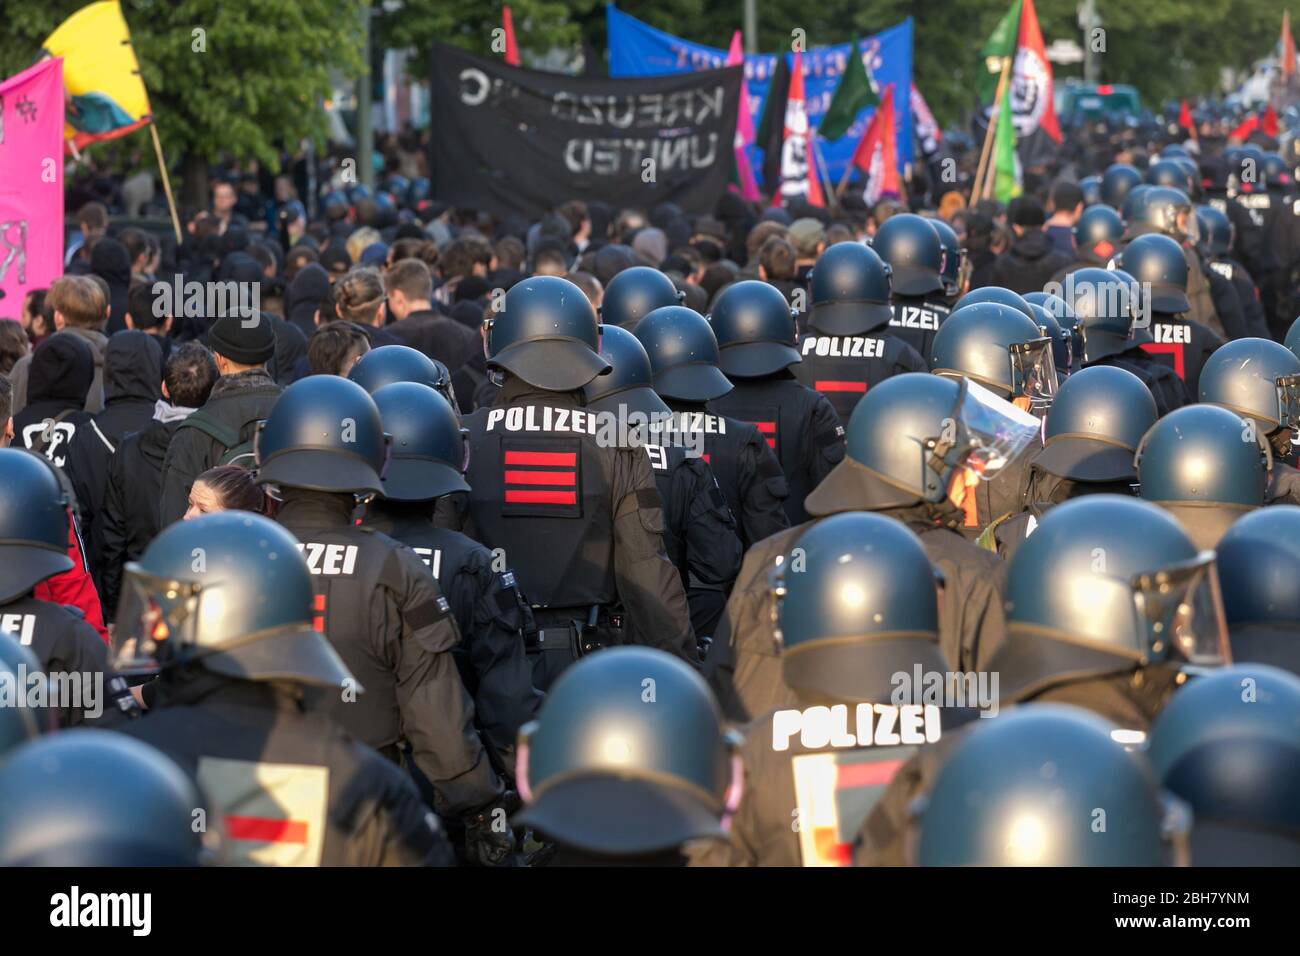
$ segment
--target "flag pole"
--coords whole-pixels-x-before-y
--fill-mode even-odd
[[[826,164],[819,143],[820,138],[814,129],[811,136],[815,160],[818,167],[818,176],[829,200],[832,210],[838,209],[837,195],[831,188],[831,181],[829,175],[829,168]]]
[[[973,202],[983,199],[983,187],[996,130],[996,121],[994,113],[999,109],[1012,61],[1012,56],[1003,57],[1003,64],[994,101],[994,111],[991,111],[984,141],[971,194]]]
[[[149,126],[164,189],[174,230],[176,241],[178,245],[182,243],[182,233],[161,144],[154,121],[151,116]]]

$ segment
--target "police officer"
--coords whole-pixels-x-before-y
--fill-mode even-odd
[[[286,389],[258,433],[258,482],[271,485],[282,500],[275,519],[297,537],[310,570],[315,593],[313,617],[365,694],[330,695],[321,707],[355,737],[396,762],[408,761],[432,789],[435,808],[443,818],[465,818],[471,855],[483,862],[499,862],[512,850],[510,836],[490,829],[490,810],[503,799],[503,787],[474,729],[474,707],[459,677],[451,651],[462,639],[449,605],[419,557],[407,547],[379,532],[356,526],[356,501],[382,493],[381,474],[390,451],[376,404],[360,386],[345,379],[324,375],[305,378]]]
[[[1293,587],[1290,570],[1300,558],[1300,507],[1279,505],[1268,509],[1243,516],[1228,529],[1218,542],[1219,573],[1233,661],[1269,664],[1300,675],[1300,593]]]
[[[1143,183],[1142,174],[1132,165],[1125,163],[1113,163],[1103,171],[1100,188],[1102,202],[1116,210],[1121,208],[1131,189]]]
[[[1069,293],[1065,289],[1066,276],[1083,268],[1092,267],[1105,268],[1120,247],[1124,230],[1123,220],[1114,208],[1102,203],[1086,207],[1073,227],[1076,261],[1056,272],[1044,289],[1058,296],[1069,298]]]
[[[1227,215],[1213,205],[1201,205],[1196,208],[1201,244],[1201,254],[1208,268],[1229,281],[1235,290],[1242,307],[1247,336],[1269,337],[1270,333],[1256,281],[1246,269],[1232,254],[1235,230]]]
[[[1257,428],[1268,440],[1275,455],[1265,499],[1267,504],[1279,503],[1300,504],[1300,473],[1291,464],[1295,431],[1300,422],[1300,359],[1283,346],[1265,339],[1247,338],[1228,343],[1215,352],[1206,364],[1201,377],[1200,400],[1222,406],[1253,421]]]
[[[39,583],[74,567],[68,551],[69,499],[51,465],[39,456],[19,449],[0,449],[0,631],[8,631],[34,653],[41,671],[63,678],[66,686],[76,693],[58,704],[53,711],[63,728],[98,719],[106,713],[132,712],[133,702],[124,682],[111,670],[104,642],[76,608],[37,599],[32,592]]]
[[[1185,831],[1170,832],[1169,817],[1157,780],[1145,763],[1111,738],[1112,727],[1104,720],[1071,707],[1043,705],[1021,709],[992,721],[977,722],[946,759],[915,822],[919,829],[914,862],[921,866],[1166,866],[1178,861],[1178,844],[1169,837],[1185,837]],[[1106,813],[1105,827],[1096,826],[1098,807]]]
[[[354,364],[347,377],[361,386],[373,396],[381,387],[398,382],[412,382],[422,384],[434,389],[450,403],[454,411],[459,412],[451,376],[446,366],[417,349],[402,345],[387,345],[368,351]]]
[[[465,532],[492,550],[503,552],[532,608],[536,631],[526,637],[535,649],[533,685],[545,691],[562,669],[580,656],[628,637],[657,646],[694,663],[698,653],[679,576],[664,552],[662,506],[645,453],[596,436],[600,418],[584,409],[581,388],[611,367],[597,352],[599,327],[593,307],[576,285],[557,277],[533,277],[515,284],[505,295],[502,310],[490,318],[487,340],[489,370],[502,385],[494,403],[464,418],[471,450],[466,478],[471,489]]]
[[[1023,297],[1034,313],[1034,318],[1053,340],[1053,353],[1059,383],[1075,369],[1073,351],[1074,329],[1077,319],[1070,305],[1060,296],[1047,292],[1032,292]]]
[[[1061,387],[1044,422],[1043,445],[1026,455],[1026,481],[1023,493],[1024,510],[992,525],[982,541],[1009,559],[1014,555],[1052,507],[1072,498],[1099,493],[1128,494],[1137,475],[1133,457],[1144,435],[1157,420],[1156,404],[1138,378],[1123,369],[1099,365],[1073,374]]]
[[[672,441],[701,454],[710,465],[737,521],[743,547],[790,527],[784,504],[790,490],[776,453],[758,425],[708,411],[708,404],[732,391],[733,386],[719,367],[720,355],[716,337],[707,319],[682,305],[657,309],[639,321],[634,332],[649,356],[656,392],[674,412]]]
[[[1097,175],[1089,175],[1080,179],[1078,184],[1083,197],[1085,209],[1102,202],[1101,193],[1101,177]]]
[[[702,457],[690,455],[680,446],[655,444],[647,426],[643,442],[664,508],[664,548],[679,572],[687,597],[693,631],[701,640],[713,634],[740,568],[743,551],[736,520],[709,464]],[[595,377],[584,389],[587,407],[597,412],[643,416],[647,422],[671,420],[672,412],[654,390],[649,357],[634,334],[614,325],[602,325],[599,353],[613,366],[610,374]]]
[[[462,476],[465,460],[465,442],[453,406],[430,387],[416,382],[393,382],[372,394],[386,432],[392,436],[392,455],[383,479],[384,494],[368,506],[363,524],[409,546],[429,568],[450,605],[463,639],[453,650],[461,678],[474,701],[476,721],[497,771],[513,777],[514,747],[519,727],[534,716],[542,697],[532,684],[532,669],[523,642],[529,613],[513,571],[498,561],[491,551],[459,532],[433,525],[437,500],[447,494],[469,492]]]
[[[1190,305],[1186,292],[1188,284],[1188,263],[1177,242],[1165,235],[1148,234],[1139,236],[1127,245],[1117,260],[1118,267],[1141,282],[1149,325],[1145,330],[1155,340],[1142,344],[1142,349],[1171,367],[1183,382],[1189,397],[1198,394],[1200,373],[1208,356],[1224,342],[1221,338],[1205,326],[1190,317]]]
[[[681,865],[683,844],[695,840],[725,840],[724,818],[735,810],[741,784],[733,757],[737,745],[702,677],[678,658],[650,648],[621,647],[585,659],[563,674],[549,693],[536,721],[523,728],[520,741],[521,786],[527,806],[513,818],[560,844],[555,864]]]
[[[38,736],[42,731],[51,729],[46,715],[36,708],[12,705],[0,708],[0,758],[21,744]],[[0,632],[0,683],[9,684],[16,688],[28,686],[28,675],[42,673],[39,663],[27,648],[19,643],[17,638],[8,633]]]
[[[310,686],[338,696],[357,683],[323,634],[313,627],[314,599],[311,574],[293,536],[266,517],[229,510],[173,524],[152,541],[138,562],[129,563],[116,631],[119,664],[125,672],[159,673],[145,695],[149,708],[144,718],[125,725],[122,731],[167,753],[207,793],[226,839],[226,863],[237,865],[404,865],[451,861],[451,852],[437,820],[422,803],[414,784],[401,770],[353,738],[321,710],[307,708],[303,692]]]
[[[975,668],[986,658],[1003,634],[999,559],[960,535],[963,512],[950,498],[950,491],[965,488],[967,470],[982,469],[990,476],[1038,433],[1033,420],[973,383],[926,374],[894,376],[864,396],[847,427],[847,456],[805,501],[815,520],[846,511],[874,511],[901,521],[920,538],[931,561],[941,569],[945,581],[939,631],[942,650],[953,668]],[[787,560],[796,539],[809,526],[803,525],[763,541],[749,550],[706,665],[711,684],[730,718],[741,721],[788,704],[791,695],[781,677],[773,636],[773,604],[767,576],[777,562]],[[975,409],[990,416],[980,423]]]
[[[876,230],[871,247],[891,268],[892,290],[892,317],[889,324],[894,333],[914,348],[922,356],[929,356],[933,338],[950,311],[943,299],[946,293],[943,276],[945,260],[944,248],[939,234],[930,221],[918,215],[905,213],[891,216]]]
[[[733,384],[733,390],[709,403],[709,411],[755,425],[776,454],[790,490],[783,506],[792,525],[807,519],[802,500],[841,459],[844,453],[844,430],[828,398],[800,382],[791,369],[803,361],[797,349],[794,318],[781,292],[764,282],[749,280],[731,284],[718,295],[708,319],[719,343],[719,366]]]
[[[1225,215],[1233,227],[1231,253],[1248,270],[1258,284],[1261,292],[1272,284],[1279,263],[1262,227],[1262,216],[1242,205],[1242,197],[1237,194],[1237,174],[1239,168],[1230,162],[1225,154],[1208,156],[1201,160],[1201,180],[1205,185],[1206,203]]]
[[[975,712],[968,707],[941,710],[944,698],[922,702],[922,687],[903,685],[917,674],[943,674],[948,668],[939,646],[937,577],[920,539],[899,522],[878,514],[851,512],[828,517],[798,537],[792,561],[778,568],[774,584],[779,619],[777,632],[783,679],[797,701],[793,707],[768,712],[748,726],[742,750],[747,783],[725,844],[712,844],[692,856],[693,865],[845,865],[851,845],[842,835],[855,834],[872,800],[882,792],[893,771],[921,747]],[[870,778],[868,784],[836,784],[837,774],[856,771]],[[826,773],[827,762],[838,772]]]
[[[812,307],[796,346],[802,361],[792,371],[800,383],[827,396],[841,423],[847,422],[860,398],[870,389],[895,374],[928,371],[924,356],[891,330],[891,270],[874,249],[863,244],[846,242],[832,245],[818,257],[810,278]]]
[[[0,866],[79,867],[191,867],[217,861],[218,843],[214,828],[195,827],[196,813],[205,811],[205,801],[191,781],[169,758],[151,746],[111,731],[76,729],[35,739],[11,752],[0,766],[0,799],[5,809],[0,816]]]
[[[1078,347],[1075,354],[1082,368],[1103,364],[1116,366],[1136,375],[1151,392],[1159,413],[1164,414],[1187,403],[1189,399],[1184,385],[1173,369],[1160,363],[1143,351],[1135,334],[1135,323],[1138,318],[1140,291],[1137,285],[1113,271],[1089,268],[1073,274],[1071,306],[1077,317]]]
[[[1196,680],[1174,697],[1152,727],[1148,758],[1164,785],[1191,806],[1190,863],[1197,866],[1300,866],[1300,739],[1294,729],[1300,725],[1300,680],[1294,674],[1259,663],[1228,668]]]
[[[685,297],[665,274],[656,269],[644,266],[635,266],[621,271],[612,278],[606,287],[601,301],[600,318],[602,323],[619,327],[631,331],[643,316],[660,307],[680,305]]]
[[[965,279],[964,272],[967,261],[966,250],[961,245],[956,233],[948,223],[938,218],[927,219],[939,235],[944,251],[944,262],[941,274],[944,285],[944,304],[951,309],[954,303],[964,292]]]
[[[1280,339],[1300,309],[1300,295],[1296,294],[1295,283],[1300,277],[1300,195],[1296,194],[1293,181],[1285,161],[1277,154],[1264,154],[1263,162],[1265,190],[1246,198],[1258,202],[1265,199],[1269,205],[1264,214],[1264,228],[1266,239],[1273,252],[1278,266],[1269,289],[1265,291],[1265,305],[1271,337]]]

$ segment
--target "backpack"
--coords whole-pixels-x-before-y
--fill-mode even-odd
[[[201,408],[193,412],[180,422],[178,428],[190,427],[197,428],[217,442],[221,447],[222,451],[214,465],[235,465],[248,470],[254,470],[256,463],[254,440],[258,420],[247,422],[237,430],[206,414]]]

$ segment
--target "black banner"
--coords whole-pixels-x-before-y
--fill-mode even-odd
[[[732,164],[742,67],[636,79],[589,78],[535,71],[473,56],[453,47],[436,43],[433,51],[431,176],[435,198],[458,206],[538,217],[569,199],[602,200],[616,207],[648,207],[670,200],[689,212],[710,212],[727,186]]]

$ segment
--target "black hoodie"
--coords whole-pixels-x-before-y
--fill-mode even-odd
[[[95,245],[90,256],[90,269],[93,274],[103,279],[109,285],[111,311],[105,332],[110,336],[119,331],[126,329],[125,318],[128,308],[127,299],[131,276],[131,262],[129,253],[121,243],[111,238],[102,238]]]
[[[41,451],[59,467],[65,467],[69,448],[78,433],[92,418],[83,408],[94,378],[94,353],[82,338],[67,332],[59,332],[43,342],[33,353],[29,371],[26,405],[14,419],[14,434],[25,448]]]

